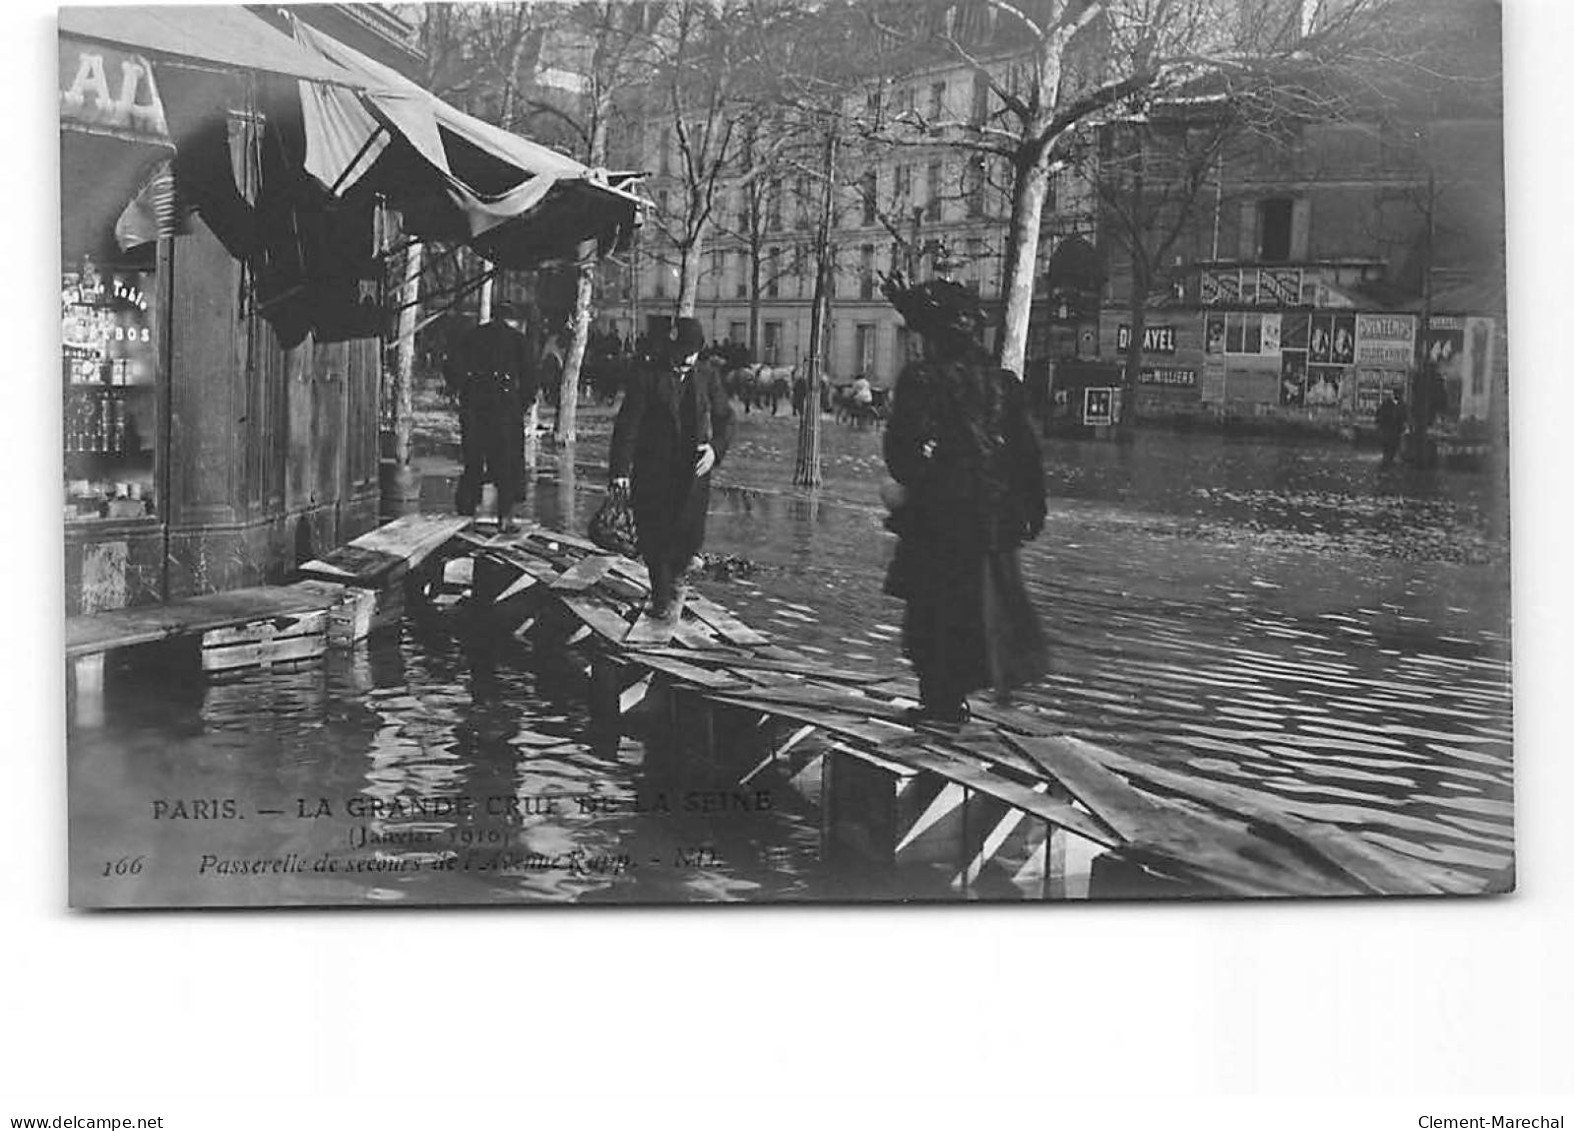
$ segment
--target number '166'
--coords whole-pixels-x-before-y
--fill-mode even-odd
[[[121,877],[139,875],[143,871],[145,855],[138,855],[134,857],[122,857],[114,861],[106,861],[104,865],[103,876],[108,877]]]

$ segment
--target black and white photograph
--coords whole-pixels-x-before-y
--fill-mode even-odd
[[[1556,0],[624,0],[282,5],[16,2],[5,14],[8,173],[6,614],[1,1125],[84,1129],[610,1125],[1383,1129],[1567,1127],[1574,1090],[1568,664],[1566,291],[1574,12]]]
[[[1177,900],[1503,895],[1515,889],[1502,9],[1490,0],[1189,0],[1173,3],[600,0],[585,3],[60,8],[58,26],[62,447],[70,905],[79,908]]]

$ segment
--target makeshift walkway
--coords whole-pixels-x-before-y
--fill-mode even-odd
[[[310,660],[401,617],[408,599],[467,615],[471,632],[509,633],[572,659],[585,672],[593,725],[605,731],[641,727],[649,747],[667,750],[683,774],[703,776],[740,808],[778,788],[791,789],[819,814],[823,848],[893,870],[920,869],[963,894],[1024,894],[1034,897],[1437,895],[1480,891],[1480,880],[1388,850],[1334,826],[1295,818],[1269,794],[1204,781],[1060,734],[1034,711],[975,705],[975,719],[960,730],[913,726],[904,715],[917,698],[914,680],[830,663],[776,644],[712,600],[690,592],[678,616],[656,621],[644,613],[649,587],[645,567],[572,535],[534,526],[503,536],[462,518],[409,515],[303,567],[301,582],[69,620],[66,649],[78,697],[101,694],[105,653],[157,641],[184,640],[201,649],[203,670],[217,676],[241,667]]]
[[[643,565],[603,551],[581,538],[538,527],[502,537],[466,531],[447,550],[445,599],[516,633],[579,651],[589,683],[593,718],[617,726],[634,711],[655,719],[673,735],[687,758],[744,792],[769,776],[788,782],[819,809],[825,846],[887,864],[948,869],[953,888],[1007,883],[1032,896],[1054,898],[1100,893],[1244,896],[1430,895],[1478,891],[1480,881],[1384,849],[1333,826],[1308,822],[1283,812],[1272,795],[1198,780],[1059,734],[1031,710],[975,706],[975,720],[958,730],[912,726],[903,715],[917,700],[914,680],[837,666],[774,643],[708,598],[689,594],[678,617],[656,622],[643,613],[649,581]]]

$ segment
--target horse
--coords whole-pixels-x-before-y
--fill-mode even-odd
[[[853,394],[853,382],[836,385],[831,396],[836,421],[840,423],[849,423],[856,429],[862,430],[872,425],[877,425],[885,419],[887,413],[888,389],[872,388],[872,399],[868,402],[860,402]]]
[[[769,403],[772,417],[777,414],[782,401],[790,399],[793,379],[798,367],[778,367],[756,364],[737,367],[724,376],[724,386],[730,394],[739,400],[747,414],[757,407],[762,409]]]

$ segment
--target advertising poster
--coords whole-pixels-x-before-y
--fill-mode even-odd
[[[1334,316],[1325,314],[1312,315],[1310,324],[1309,361],[1315,364],[1326,364],[1333,360]]]
[[[1359,364],[1374,368],[1408,368],[1414,363],[1416,318],[1409,314],[1389,315],[1360,314],[1354,317],[1354,353],[1349,357],[1334,357],[1336,361],[1347,362],[1352,360]],[[1451,358],[1457,353],[1457,344],[1446,339],[1435,343],[1439,353],[1447,352]],[[1340,316],[1340,322],[1347,321],[1350,316]]]
[[[1342,389],[1350,370],[1339,366],[1311,366],[1307,374],[1305,403],[1307,407],[1318,408],[1333,408],[1340,405]]]
[[[1205,316],[1205,354],[1221,356],[1225,353],[1226,333],[1226,315],[1222,313],[1210,313]]]
[[[1355,361],[1356,317],[1352,315],[1338,315],[1332,321],[1332,341],[1329,360],[1336,364],[1349,364]]]
[[[1204,359],[1199,390],[1200,399],[1204,404],[1217,405],[1223,404],[1226,398],[1226,365],[1222,354],[1209,353]]]
[[[1280,404],[1284,407],[1300,407],[1304,405],[1307,391],[1307,373],[1306,356],[1303,351],[1284,351],[1281,356],[1281,381]]]
[[[1277,314],[1263,314],[1261,324],[1260,352],[1265,355],[1279,353],[1281,348],[1281,316]]]
[[[1090,388],[1084,390],[1083,423],[1088,426],[1108,426],[1114,422],[1114,398],[1115,390],[1111,388]]]

